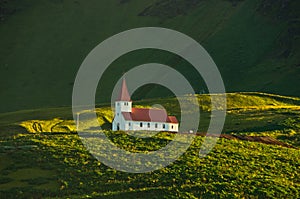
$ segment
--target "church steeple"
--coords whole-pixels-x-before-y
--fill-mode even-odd
[[[121,91],[120,89],[119,98],[118,96],[117,101],[131,101],[131,100],[127,87],[125,78],[123,78],[122,82]]]
[[[116,99],[115,106],[115,113],[117,116],[121,114],[123,112],[131,112],[132,110],[132,103],[127,87],[125,78],[123,78],[120,92],[118,98]]]

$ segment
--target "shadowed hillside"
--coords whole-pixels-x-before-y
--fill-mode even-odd
[[[206,48],[216,63],[222,75],[228,92],[239,91],[260,91],[288,95],[299,96],[300,90],[298,86],[300,77],[299,44],[299,1],[295,0],[239,0],[214,0],[210,1],[198,0],[103,0],[99,1],[69,0],[42,0],[38,1],[28,0],[0,0],[0,95],[2,104],[0,112],[42,107],[70,105],[73,83],[78,69],[83,60],[90,51],[103,40],[119,32],[132,28],[148,26],[156,26],[174,29],[182,32],[195,39]],[[149,62],[155,62],[170,65],[182,73],[191,83],[197,93],[201,92],[206,89],[199,75],[194,72],[190,65],[180,58],[169,53],[153,50],[146,50],[129,53],[117,59],[106,72],[99,85],[99,90],[96,98],[98,102],[106,102],[110,100],[110,95],[114,85],[124,72],[137,65]],[[167,91],[155,86],[149,86],[140,89],[136,94],[135,99],[148,98],[169,95]],[[145,90],[152,90],[145,95]]]

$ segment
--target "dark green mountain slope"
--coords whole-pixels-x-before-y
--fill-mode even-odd
[[[71,104],[72,89],[77,70],[85,57],[92,49],[102,41],[112,35],[128,29],[147,26],[156,26],[174,29],[182,32],[192,37],[201,43],[211,55],[217,64],[222,74],[227,91],[261,91],[289,95],[299,96],[300,90],[298,86],[300,73],[299,48],[299,1],[295,0],[242,0],[213,0],[209,1],[201,0],[90,0],[18,0],[1,0],[0,5],[0,95],[2,104],[0,108],[0,112],[39,107],[45,107]],[[108,101],[114,84],[123,73],[130,68],[139,64],[150,62],[165,63],[177,69],[187,77],[197,92],[205,88],[200,79],[186,62],[168,53],[150,50],[131,53],[115,61],[107,72],[105,77],[101,80],[98,95],[104,98],[97,97],[98,101]],[[165,91],[153,89],[146,97],[161,95]],[[136,98],[145,97],[142,88],[137,94]]]

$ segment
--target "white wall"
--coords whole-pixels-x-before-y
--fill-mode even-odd
[[[132,110],[132,102],[130,101],[116,101],[115,104],[115,113],[127,112],[131,112]]]
[[[164,123],[158,122],[151,122],[133,121],[126,121],[126,130],[141,130],[158,131],[169,131],[178,132],[178,124]],[[142,123],[143,124],[141,128],[140,123]],[[165,128],[163,128],[163,125],[165,124]],[[147,125],[150,124],[150,127]],[[156,126],[157,123],[157,128]],[[129,124],[130,122],[130,126]],[[173,125],[173,129],[172,127]]]
[[[126,123],[122,114],[116,114],[113,121],[112,125],[112,129],[113,131],[117,131],[117,126],[119,123],[119,129],[121,130],[125,130],[125,123]]]
[[[119,122],[119,126],[120,130],[125,130],[125,121],[123,117],[122,112],[131,112],[132,110],[132,102],[130,101],[116,101],[115,104],[115,114],[114,119],[112,125],[112,130],[115,131],[117,130],[117,125]]]
[[[174,123],[169,123],[151,122],[133,121],[125,121],[123,115],[119,115],[119,116],[116,115],[113,122],[112,126],[112,130],[115,131],[117,130],[117,124],[119,123],[120,130],[128,131],[129,130],[140,130],[159,131],[167,131],[178,132],[178,124]],[[144,124],[143,125],[141,128],[140,123]],[[163,128],[163,124],[165,124],[165,128]],[[148,127],[148,122],[150,125],[150,127]],[[157,129],[156,126],[155,126],[157,123]],[[173,125],[173,129],[172,127]]]

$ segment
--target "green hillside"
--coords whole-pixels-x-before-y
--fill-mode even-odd
[[[299,81],[299,1],[295,0],[290,1],[280,0],[273,1],[267,0],[213,0],[209,1],[199,0],[89,0],[42,0],[38,1],[30,0],[0,0],[0,95],[2,104],[0,108],[1,112],[43,107],[55,107],[71,104],[72,89],[76,73],[83,60],[90,51],[103,40],[115,34],[128,29],[149,26],[156,26],[174,29],[182,32],[197,40],[205,47],[217,64],[221,72],[228,92],[239,91],[260,91],[287,95],[298,96],[300,92]],[[193,72],[190,65],[183,60],[171,54],[154,50],[144,50],[130,53],[121,57],[113,63],[100,83],[97,102],[108,102],[113,86],[122,74],[134,66],[149,62],[163,63],[172,66],[186,76],[198,93],[207,87],[203,84],[199,75]],[[165,91],[154,87],[146,96],[145,91],[148,87],[143,89],[136,95],[136,99],[154,97],[165,95]]]
[[[300,105],[300,98],[253,92],[254,93],[227,93],[227,112],[226,119],[222,133],[225,134],[250,135],[259,135],[270,136],[295,146],[296,147],[300,146],[299,127],[300,119],[299,115]],[[58,133],[64,133],[75,132],[75,125],[73,119],[71,107],[61,107],[59,108],[36,109],[5,113],[0,114],[0,132],[4,135],[7,133],[17,133],[24,132],[39,133],[43,132]],[[134,105],[140,107],[149,107],[155,104],[159,104],[163,106],[170,115],[175,115],[180,120],[181,111],[178,102],[176,98],[160,98],[158,99],[151,99],[134,102]],[[199,104],[200,114],[200,120],[198,132],[206,132],[211,116],[210,95],[196,95]],[[110,130],[113,117],[113,113],[109,104],[99,104],[96,109],[99,123],[104,130]],[[191,113],[198,110],[187,110]]]
[[[5,198],[139,198],[300,198],[300,161],[299,157],[300,137],[300,98],[283,96],[261,93],[227,93],[228,105],[227,117],[223,135],[229,135],[268,136],[294,147],[282,147],[275,143],[267,144],[245,141],[237,139],[219,139],[217,144],[205,158],[199,158],[199,150],[203,141],[202,136],[197,136],[188,151],[172,164],[160,170],[147,173],[135,174],[117,171],[96,160],[86,149],[76,133],[70,107],[39,109],[6,113],[0,114],[0,197]],[[153,137],[145,139],[132,137],[122,132],[112,132],[106,129],[104,132],[116,146],[132,152],[144,152],[157,150],[170,142],[175,134],[165,133],[160,133]],[[138,106],[150,106],[157,103],[162,104],[170,113],[180,116],[175,106],[177,99],[171,98],[138,101],[134,103]],[[201,112],[200,129],[207,127],[210,110],[210,95],[197,95],[200,105]],[[98,104],[97,111],[99,122],[103,128],[107,128],[112,119],[112,113],[110,107],[106,104]],[[100,138],[94,138],[95,143],[100,143]]]

